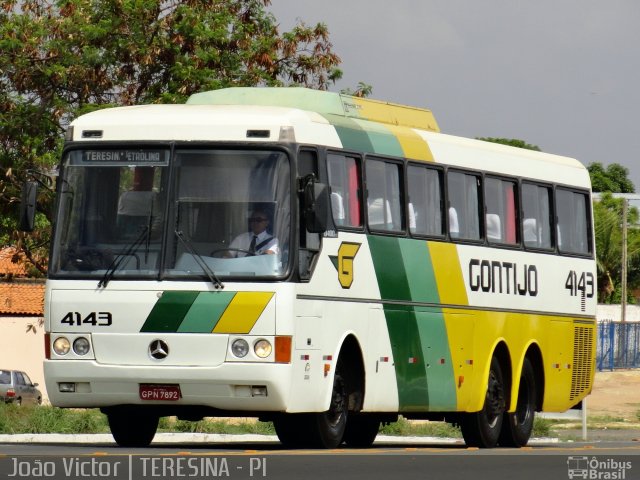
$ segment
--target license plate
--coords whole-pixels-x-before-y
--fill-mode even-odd
[[[180,385],[163,385],[141,384],[139,388],[139,395],[142,400],[172,401],[178,401],[181,397]]]

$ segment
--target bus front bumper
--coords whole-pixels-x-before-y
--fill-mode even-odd
[[[44,360],[45,381],[49,400],[53,406],[82,408],[127,405],[160,405],[181,407],[192,406],[203,406],[233,412],[243,411],[262,412],[285,412],[290,389],[291,365],[268,363],[224,363],[215,367],[173,366],[157,366],[103,365],[91,360]],[[139,386],[143,385],[179,385],[181,398],[175,400],[142,400]]]

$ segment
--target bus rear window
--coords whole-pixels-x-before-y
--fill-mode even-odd
[[[591,253],[589,229],[589,211],[588,204],[589,200],[586,194],[559,188],[556,191],[557,227],[557,241],[560,252],[564,253],[585,255]]]

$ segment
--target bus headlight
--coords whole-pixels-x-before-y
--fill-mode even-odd
[[[272,351],[272,345],[268,340],[262,339],[257,341],[254,345],[254,351],[256,355],[260,358],[265,358],[270,355]]]
[[[236,339],[232,344],[231,348],[232,352],[236,357],[241,358],[245,357],[248,353],[249,349],[249,346],[246,340],[242,339]]]
[[[73,350],[77,355],[81,355],[81,356],[85,355],[89,352],[90,348],[90,344],[88,340],[84,337],[78,337],[73,343]]]
[[[69,340],[65,337],[59,337],[54,341],[53,346],[54,352],[58,355],[62,356],[67,354],[70,350],[71,346]]]

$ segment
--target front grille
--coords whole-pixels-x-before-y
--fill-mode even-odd
[[[594,359],[593,350],[595,346],[595,329],[592,327],[574,326],[574,346],[573,361],[572,380],[570,396],[570,400],[573,401],[591,388],[592,373],[594,368]]]

